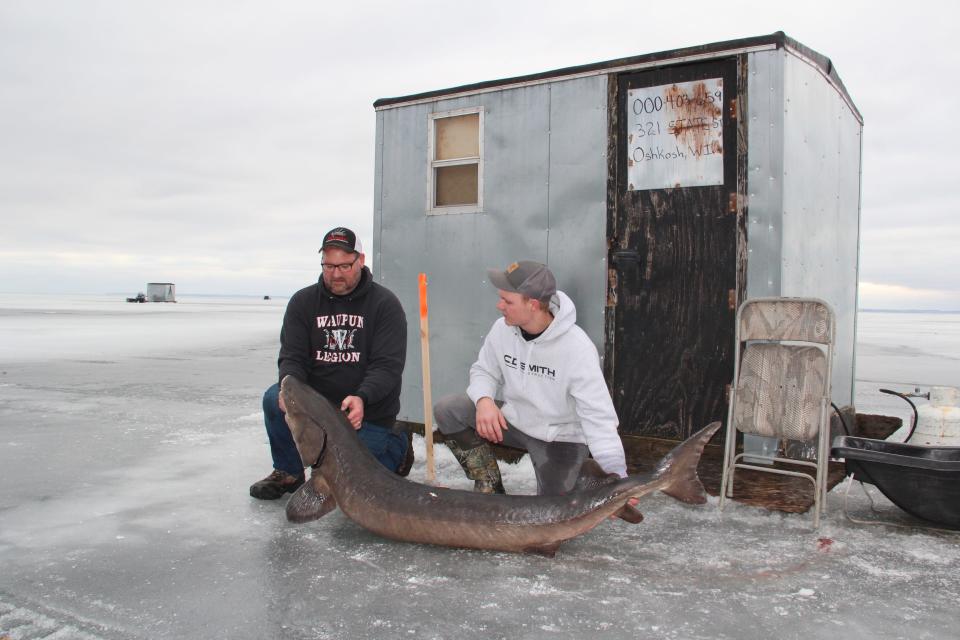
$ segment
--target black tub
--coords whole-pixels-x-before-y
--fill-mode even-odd
[[[831,453],[832,457],[845,459],[847,475],[853,474],[855,479],[873,484],[898,507],[912,515],[946,527],[960,529],[960,447],[939,447],[914,445],[848,436],[841,436],[834,439]]]

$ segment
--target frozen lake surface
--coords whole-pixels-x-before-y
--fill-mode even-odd
[[[821,530],[812,531],[810,515],[786,515],[732,503],[720,517],[714,499],[702,507],[688,507],[660,494],[640,502],[646,518],[639,526],[613,520],[562,546],[555,558],[450,549],[392,542],[365,532],[336,511],[315,524],[293,525],[284,519],[283,501],[263,502],[250,499],[246,488],[271,468],[260,408],[260,393],[275,379],[277,341],[285,300],[189,298],[174,305],[118,303],[111,298],[0,297],[0,639],[44,638],[584,638],[954,638],[960,617],[960,536],[910,529],[849,524],[841,514],[842,486],[832,491]],[[883,385],[906,391],[915,385],[960,384],[960,314],[861,313],[859,323],[857,410],[908,417],[905,403],[877,392]],[[533,472],[526,460],[503,469],[508,492],[533,493]],[[446,448],[437,447],[438,478],[447,487],[470,487]],[[423,439],[416,437],[417,462],[409,478],[424,479]],[[851,492],[851,509],[868,517],[869,505],[861,493]],[[893,509],[887,516],[906,524],[911,521]]]

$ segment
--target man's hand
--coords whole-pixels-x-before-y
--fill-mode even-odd
[[[345,412],[349,421],[354,429],[357,430],[361,429],[364,412],[364,404],[362,399],[357,396],[346,396],[341,405],[341,410]]]
[[[498,443],[502,442],[503,438],[502,431],[507,429],[507,422],[501,411],[492,398],[484,397],[477,402],[476,419],[476,428],[478,435],[491,442]]]

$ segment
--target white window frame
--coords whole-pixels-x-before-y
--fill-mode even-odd
[[[481,106],[428,114],[427,192],[426,215],[436,215],[478,213],[483,212],[484,170],[484,110]],[[451,160],[435,160],[435,120],[478,113],[478,156]],[[434,181],[435,169],[439,167],[477,164],[477,204],[437,206],[435,202],[435,186]]]

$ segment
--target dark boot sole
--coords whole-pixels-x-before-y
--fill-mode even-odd
[[[280,498],[287,494],[295,491],[305,482],[301,480],[295,483],[289,485],[269,484],[262,484],[256,483],[250,487],[249,492],[251,497],[262,500],[275,500]]]

